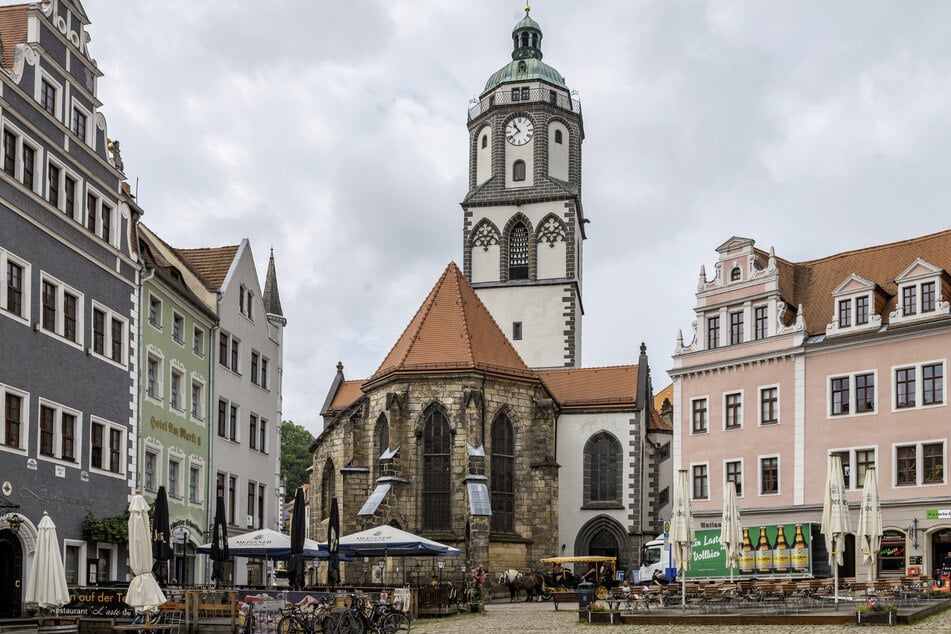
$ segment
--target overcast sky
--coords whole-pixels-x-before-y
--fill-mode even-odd
[[[348,379],[366,378],[377,368],[447,264],[462,261],[462,201],[467,189],[467,107],[491,74],[510,60],[512,28],[525,12],[515,0],[311,1],[85,0],[92,36],[91,51],[105,75],[98,84],[110,137],[121,140],[125,169],[151,228],[176,247],[220,246],[249,238],[262,279],[270,246],[274,248],[287,327],[284,354],[284,417],[319,431],[319,412],[339,360]],[[951,182],[951,2],[761,2],[537,0],[531,14],[542,26],[544,60],[560,71],[582,100],[586,138],[583,147],[583,205],[589,223],[584,248],[583,365],[634,364],[640,341],[647,342],[656,390],[665,387],[678,328],[690,332],[699,266],[712,270],[716,247],[733,235],[747,236],[786,259],[799,261],[947,229]]]

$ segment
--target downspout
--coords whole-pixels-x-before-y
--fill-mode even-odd
[[[138,277],[139,315],[139,335],[136,343],[137,355],[137,364],[134,379],[137,385],[136,396],[136,419],[137,427],[136,452],[137,460],[135,474],[135,489],[141,488],[140,475],[142,464],[142,457],[144,453],[144,440],[142,414],[142,403],[143,397],[141,375],[141,363],[143,351],[143,344],[144,292],[144,286],[155,274],[155,269],[150,269],[143,260],[139,246],[139,229],[140,215],[134,223],[134,227],[137,261],[140,268]],[[148,271],[143,277],[142,271]]]
[[[214,419],[217,411],[214,406],[216,361],[215,356],[217,348],[217,338],[220,327],[220,314],[221,292],[216,289],[216,304],[215,308],[216,320],[210,330],[208,360],[209,358],[208,421],[208,440],[207,444],[208,454],[208,474],[206,479],[208,488],[206,510],[208,532],[205,537],[210,537],[213,525],[213,517],[217,504],[216,486],[217,480],[217,472],[213,460],[215,443],[212,428],[216,421]],[[205,569],[205,580],[211,580],[211,560],[207,557]]]

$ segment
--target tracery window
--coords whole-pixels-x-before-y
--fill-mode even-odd
[[[322,474],[321,481],[321,498],[320,515],[321,519],[329,519],[332,500],[335,494],[335,470],[332,460],[328,459],[325,463]]]
[[[451,497],[450,482],[451,450],[452,444],[449,424],[444,414],[433,406],[425,416],[423,430],[423,528],[427,530],[448,530],[451,526]]]
[[[584,503],[605,502],[614,502],[621,503],[621,484],[622,470],[621,457],[622,453],[620,444],[615,437],[606,432],[600,432],[587,441],[584,450]]]
[[[528,229],[522,222],[518,222],[511,230],[509,236],[509,280],[524,279],[528,279],[529,261],[529,233]]]
[[[514,433],[512,423],[504,413],[498,415],[492,424],[491,439],[491,501],[492,505],[491,528],[492,533],[514,533]]]
[[[383,475],[383,471],[381,455],[389,449],[389,434],[388,423],[385,415],[381,413],[377,420],[374,432],[373,458],[374,472],[373,476],[374,480]]]

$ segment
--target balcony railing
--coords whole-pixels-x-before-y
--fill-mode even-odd
[[[581,114],[581,101],[575,96],[568,96],[561,92],[547,88],[514,87],[508,90],[499,90],[478,101],[473,101],[468,112],[468,120],[472,121],[490,108],[496,105],[506,105],[543,102],[564,110]]]

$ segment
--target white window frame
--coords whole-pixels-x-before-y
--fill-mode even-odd
[[[90,416],[90,431],[88,441],[90,471],[98,474],[120,479],[125,479],[128,468],[128,428],[96,416]],[[102,425],[104,429],[103,442],[103,461],[108,463],[112,448],[110,431],[114,429],[120,431],[119,464],[119,472],[117,473],[98,465],[92,464],[92,448],[91,444],[93,440],[92,427],[93,423]]]
[[[205,469],[204,461],[198,458],[193,457],[189,457],[188,464],[188,491],[186,497],[187,504],[198,506],[202,506],[204,499],[204,488],[202,482]],[[193,469],[198,469],[198,480],[196,488],[197,498],[192,500],[191,491],[191,474]]]
[[[741,490],[737,494],[737,498],[744,498],[746,491],[746,473],[745,462],[742,457],[738,457],[734,458],[727,458],[723,459],[722,468],[722,478],[723,486],[725,489],[727,481],[727,463],[740,463],[740,474]]]
[[[914,441],[893,443],[891,448],[892,458],[892,486],[896,489],[907,489],[913,487],[935,487],[946,486],[948,482],[947,470],[948,466],[948,442],[946,437]],[[923,479],[924,473],[924,463],[923,446],[933,444],[941,444],[943,461],[942,476],[942,482],[930,483],[924,483]],[[898,476],[898,469],[897,454],[898,448],[915,447],[916,451],[916,484],[899,484],[897,480]]]
[[[183,499],[182,494],[182,483],[183,467],[187,464],[183,453],[171,449],[168,453],[168,463],[165,481],[169,498],[180,501]],[[171,478],[173,470],[172,465],[177,465],[177,485],[173,488],[172,480]]]
[[[745,394],[743,389],[726,391],[722,394],[721,403],[722,411],[721,422],[721,429],[724,431],[730,431],[743,430],[745,415],[744,411],[746,403]],[[727,427],[727,396],[739,395],[739,419],[738,424],[732,427]]]
[[[163,323],[164,303],[162,298],[150,290],[146,310],[147,308],[146,322],[158,331],[163,331]],[[157,318],[154,323],[152,319],[152,311],[153,301],[157,306]]]
[[[760,497],[771,497],[781,495],[782,491],[782,478],[781,455],[777,453],[763,454],[757,456],[757,495]],[[775,493],[763,493],[763,477],[762,460],[776,458],[777,466],[776,475],[777,473],[777,489]]]
[[[849,453],[849,461],[850,473],[849,482],[846,486],[846,490],[853,491],[860,490],[864,487],[858,483],[857,470],[857,452],[862,451],[873,451],[876,471],[880,465],[878,449],[878,445],[861,445],[857,446],[836,448],[831,448],[827,451],[827,455]]]
[[[705,461],[701,462],[693,462],[689,464],[690,492],[690,499],[698,501],[706,501],[711,499],[711,474],[709,461]],[[707,497],[695,497],[694,477],[695,479],[694,468],[697,467],[702,467],[706,467]]]
[[[87,354],[121,368],[127,367],[129,354],[128,347],[129,325],[127,319],[108,307],[95,300],[91,300],[91,307],[104,313],[104,354],[100,354],[94,350],[94,320],[90,321],[90,329],[89,344],[87,348]],[[121,360],[118,362],[112,359],[111,354],[113,342],[112,321],[118,321],[123,323],[121,349]]]
[[[157,492],[161,482],[163,473],[161,459],[163,453],[161,447],[153,443],[146,441],[144,449],[144,457],[142,462],[143,474],[143,487],[145,491],[152,493]],[[152,487],[149,486],[146,467],[150,456],[154,458],[154,462],[152,478],[153,478]]]
[[[773,427],[782,424],[781,405],[781,384],[777,383],[765,385],[757,386],[757,422],[759,427]],[[776,401],[775,405],[776,413],[776,421],[764,422],[763,417],[763,391],[771,389],[776,389]]]
[[[46,114],[50,114],[42,105],[41,99],[42,87],[42,83],[44,80],[55,89],[54,112],[52,116],[62,123],[62,111],[64,92],[62,83],[53,78],[48,72],[39,67],[35,79],[34,97],[39,107],[38,109]]]
[[[94,125],[92,113],[76,99],[72,97],[71,102],[71,107],[69,113],[69,119],[67,126],[74,135],[82,140],[87,145],[92,146],[93,132]],[[84,136],[78,136],[72,127],[73,121],[73,112],[77,110],[86,117],[86,124],[84,132]]]
[[[68,547],[74,547],[79,548],[77,576],[77,582],[79,586],[83,586],[87,585],[87,543],[82,540],[77,540],[64,537],[63,542],[62,554],[64,565],[66,561],[66,553]]]
[[[184,315],[173,308],[172,313],[172,330],[171,334],[172,340],[183,348],[185,345],[185,331],[186,321]],[[180,324],[181,327],[179,332],[179,336],[177,339],[175,334],[176,324]]]
[[[205,330],[204,330],[196,324],[193,329],[192,346],[192,352],[196,357],[203,358],[205,357]],[[198,350],[195,350],[197,346]]]
[[[184,392],[186,375],[185,370],[172,360],[169,364],[169,407],[182,415],[186,410],[188,395]],[[174,385],[174,380],[177,376],[178,380],[178,397],[174,400],[172,389]]]
[[[4,384],[0,384],[0,424],[0,450],[17,455],[28,455],[30,447],[29,441],[30,437],[30,393]],[[21,403],[19,441],[19,447],[11,447],[6,444],[6,396],[8,392],[21,398]]]
[[[205,398],[206,390],[206,383],[203,378],[196,376],[192,376],[190,381],[189,390],[190,406],[188,410],[192,421],[202,425],[207,419],[207,399]],[[196,414],[195,409],[194,388],[197,384],[199,388],[199,396],[198,413]]]
[[[881,391],[881,386],[877,368],[872,368],[849,372],[828,374],[825,379],[826,391],[825,404],[827,420],[836,420],[857,417],[872,416],[878,414]],[[857,397],[856,376],[872,374],[875,382],[875,397],[872,411],[856,412]],[[832,379],[848,378],[849,384],[850,411],[842,414],[833,414],[832,401]],[[909,367],[904,365],[899,367]]]
[[[110,569],[103,578],[103,572],[97,568],[97,583],[106,580],[116,580],[118,567],[118,545],[101,542],[97,542],[96,554],[97,556],[97,561],[100,559],[99,554],[100,551],[108,551],[110,554]]]
[[[84,182],[80,175],[60,160],[47,153],[46,169],[44,173],[45,193],[44,199],[49,203],[49,184],[48,171],[50,165],[55,165],[59,170],[59,177],[57,186],[59,194],[56,208],[66,216],[66,204],[65,183],[68,174],[76,183],[74,190],[74,207],[71,214],[67,216],[77,222],[82,222],[85,218],[85,209]]]
[[[891,406],[891,412],[896,413],[944,407],[948,406],[947,383],[947,374],[948,366],[947,359],[935,359],[918,362],[892,365],[890,370],[891,384],[890,396]],[[942,364],[942,402],[924,405],[923,400],[923,366]],[[915,368],[915,405],[908,407],[897,407],[897,370]]]
[[[164,375],[165,361],[160,350],[155,350],[150,345],[146,355],[146,365],[145,390],[144,394],[146,399],[157,404],[162,404],[164,399]],[[155,388],[154,393],[149,391],[149,363],[154,360],[156,362],[155,381]]]
[[[37,450],[36,457],[40,460],[80,470],[82,463],[82,444],[83,414],[78,411],[45,398],[39,397],[38,401],[36,425],[35,429]],[[53,457],[41,453],[41,433],[40,415],[44,406],[54,411],[53,444]],[[72,414],[75,418],[74,437],[74,461],[62,459],[62,413]]]
[[[66,283],[41,270],[39,287],[41,299],[42,295],[43,282],[47,282],[56,286],[56,321],[53,332],[46,330],[42,325],[42,298],[40,302],[40,313],[34,329],[80,350],[84,350],[85,334],[85,295]],[[64,296],[67,291],[77,298],[76,333],[76,341],[71,341],[65,337],[65,317]]]
[[[31,191],[41,196],[43,191],[44,175],[40,169],[43,164],[46,153],[42,150],[42,146],[35,142],[22,132],[23,131],[4,118],[3,123],[3,129],[8,130],[16,136],[17,144],[16,151],[15,166],[14,170],[15,174],[14,178],[22,185],[26,187],[24,183],[24,154],[23,150],[24,146],[28,146],[34,153],[34,167],[33,182]]]
[[[689,399],[688,420],[688,428],[690,432],[690,435],[706,435],[710,433],[710,422],[711,418],[710,405],[710,400],[709,395],[704,395],[700,396],[692,397]],[[705,431],[695,431],[693,418],[694,412],[694,401],[706,400],[706,408]]]
[[[0,293],[0,314],[28,326],[32,312],[32,265],[22,258],[0,247],[0,270],[2,274],[3,284]],[[8,311],[7,300],[7,284],[6,280],[8,263],[12,262],[22,267],[23,287],[21,297],[21,314],[16,314]]]

